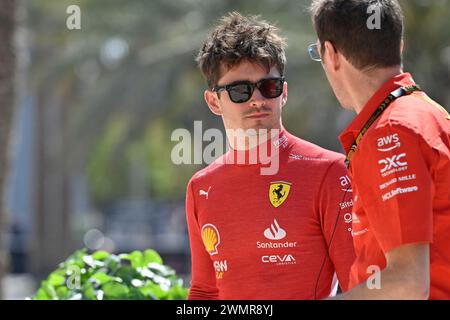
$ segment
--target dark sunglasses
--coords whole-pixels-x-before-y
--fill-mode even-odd
[[[246,102],[251,99],[251,98],[256,87],[264,97],[270,99],[277,98],[282,94],[283,90],[283,86],[285,79],[284,77],[279,77],[275,78],[271,78],[263,79],[255,83],[248,81],[241,81],[233,83],[228,85],[222,86],[217,86],[212,89],[213,92],[220,92],[224,90],[227,91],[232,102],[237,103],[242,103]]]

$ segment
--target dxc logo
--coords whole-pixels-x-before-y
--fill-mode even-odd
[[[384,165],[384,169],[383,167],[380,172],[383,173],[393,168],[395,168],[407,166],[407,162],[403,162],[400,160],[406,156],[406,153],[401,153],[403,154],[395,155],[393,157],[389,157],[378,161],[378,163]]]

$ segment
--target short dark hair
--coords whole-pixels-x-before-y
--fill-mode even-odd
[[[205,41],[197,56],[196,61],[210,88],[214,88],[221,76],[221,71],[224,66],[228,70],[237,65],[244,60],[261,65],[269,71],[273,66],[276,66],[281,75],[284,75],[286,62],[285,51],[286,43],[284,39],[277,34],[278,29],[273,25],[263,20],[258,16],[244,16],[236,12],[232,12],[222,18],[220,23],[212,32]]]
[[[357,68],[361,70],[377,67],[388,67],[402,64],[401,49],[401,43],[403,36],[403,13],[397,0],[313,0],[310,10],[315,28],[323,51],[323,42],[329,41]],[[369,29],[368,22],[373,7],[380,11],[380,28]]]

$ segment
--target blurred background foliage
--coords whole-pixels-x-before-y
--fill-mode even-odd
[[[287,39],[287,79],[289,86],[289,100],[283,111],[283,124],[290,132],[329,149],[341,151],[337,136],[355,115],[340,108],[328,84],[320,64],[310,61],[306,47],[317,40],[308,13],[309,0],[45,0],[17,0],[18,103],[16,129],[24,117],[19,111],[31,104],[28,141],[31,173],[23,177],[26,187],[11,187],[13,195],[26,194],[29,207],[25,213],[11,206],[11,221],[22,221],[27,235],[24,246],[28,261],[26,270],[41,278],[81,245],[87,229],[105,227],[111,214],[111,207],[124,200],[136,199],[170,207],[173,214],[163,225],[174,224],[173,234],[179,233],[185,236],[172,241],[180,243],[176,250],[188,253],[183,211],[185,187],[191,175],[205,165],[174,165],[169,157],[176,142],[171,141],[171,133],[179,127],[193,132],[194,121],[202,121],[203,129],[223,127],[221,119],[210,113],[203,100],[203,92],[206,86],[194,62],[196,54],[207,34],[223,15],[231,11],[238,11],[244,14],[260,14],[264,19],[276,24]],[[405,17],[405,70],[412,72],[416,80],[429,95],[445,106],[450,106],[450,0],[402,0]],[[75,4],[81,8],[81,30],[66,29],[67,7]],[[128,248],[115,238],[116,246],[110,246],[109,250],[154,248],[160,251],[159,242],[169,243],[170,238],[152,243],[141,242],[141,248]],[[25,142],[16,137],[16,164],[21,156],[18,151]],[[182,272],[189,272],[188,257],[179,264]],[[125,217],[127,209],[116,209]]]
[[[260,14],[269,21],[277,24],[288,41],[287,58],[287,78],[290,90],[288,104],[284,111],[284,124],[293,133],[331,149],[339,150],[336,136],[353,116],[340,109],[327,83],[320,65],[310,62],[305,49],[315,38],[307,11],[309,1],[287,0],[230,1],[218,0],[158,0],[60,1],[47,0],[28,2],[28,24],[30,28],[32,60],[30,71],[34,90],[49,95],[59,90],[63,96],[62,104],[67,113],[67,156],[71,165],[87,171],[94,202],[103,203],[130,193],[130,170],[134,165],[140,168],[146,194],[159,199],[183,199],[187,180],[199,166],[173,166],[170,160],[170,151],[174,144],[170,140],[171,132],[178,127],[192,130],[193,120],[203,120],[205,130],[209,127],[222,128],[221,120],[210,114],[201,96],[206,86],[194,63],[195,54],[208,32],[221,16],[233,10],[248,14]],[[410,0],[402,2],[406,19],[405,69],[411,71],[429,94],[445,105],[449,105],[450,27],[450,3],[445,0]],[[82,11],[82,30],[69,32],[65,27],[65,10],[69,4],[78,4]]]

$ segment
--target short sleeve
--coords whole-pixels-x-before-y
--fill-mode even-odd
[[[201,233],[195,208],[195,204],[193,191],[192,180],[188,185],[186,195],[186,216],[190,242],[192,271],[191,286],[188,297],[189,300],[203,300],[218,299],[218,290],[216,286],[215,271],[213,267],[213,263],[203,244]]]
[[[394,248],[404,244],[423,242],[432,242],[433,218],[432,203],[434,188],[429,166],[426,160],[426,153],[433,151],[414,130],[398,125],[388,125],[383,127],[374,129],[360,144],[364,146],[360,151],[359,158],[353,169],[353,180],[358,189],[359,198],[368,218],[369,226],[384,253],[388,252]]]

